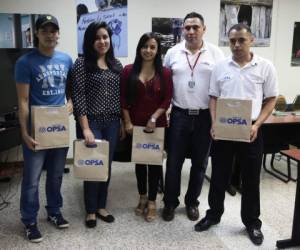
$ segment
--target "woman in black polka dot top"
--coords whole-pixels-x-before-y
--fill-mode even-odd
[[[72,100],[74,104],[74,113],[77,123],[76,130],[77,138],[84,138],[86,143],[90,145],[95,143],[95,139],[104,139],[109,141],[109,176],[107,182],[98,182],[84,181],[84,198],[86,213],[87,213],[86,222],[86,227],[96,227],[96,216],[107,222],[113,222],[114,218],[106,209],[107,194],[111,171],[111,164],[112,158],[118,139],[120,124],[120,73],[122,69],[121,63],[115,58],[111,40],[112,32],[105,22],[93,22],[88,26],[84,35],[83,50],[83,57],[79,57],[74,64],[72,72]]]

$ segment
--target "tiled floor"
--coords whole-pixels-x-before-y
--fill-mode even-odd
[[[198,233],[193,231],[194,222],[189,221],[186,216],[183,203],[176,210],[175,219],[171,222],[164,222],[160,217],[152,223],[147,223],[143,218],[135,216],[134,211],[138,198],[133,164],[114,163],[108,204],[108,208],[116,218],[115,222],[110,225],[98,220],[97,229],[87,229],[84,225],[84,212],[82,194],[82,185],[81,181],[73,178],[72,172],[64,176],[63,187],[64,205],[63,214],[70,222],[70,228],[66,230],[58,230],[46,222],[44,186],[45,175],[43,174],[41,182],[39,224],[44,240],[38,244],[34,244],[25,240],[22,224],[19,219],[20,176],[15,176],[10,186],[6,183],[0,183],[0,194],[4,195],[8,193],[16,195],[11,198],[8,207],[0,211],[0,249],[138,249],[228,249],[232,250],[261,249],[271,250],[276,248],[276,240],[290,238],[291,232],[295,190],[296,186],[294,182],[284,183],[271,176],[262,170],[261,179],[261,218],[263,222],[262,230],[265,236],[265,240],[262,246],[258,247],[254,246],[247,237],[245,229],[240,219],[240,195],[233,196],[226,195],[225,213],[220,224],[203,233]],[[209,183],[205,181],[200,199],[200,217],[204,215],[207,208],[207,198]],[[190,163],[186,160],[182,175],[182,194],[186,189]],[[159,214],[163,205],[161,201],[162,197],[158,195]],[[293,175],[296,176],[296,167],[293,167]],[[275,162],[280,165],[285,166],[285,162]]]

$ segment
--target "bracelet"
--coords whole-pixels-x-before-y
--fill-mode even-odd
[[[152,123],[156,123],[156,119],[153,117],[152,116],[150,120]]]

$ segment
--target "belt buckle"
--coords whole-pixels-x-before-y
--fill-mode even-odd
[[[188,115],[199,115],[199,109],[189,109],[188,111]]]

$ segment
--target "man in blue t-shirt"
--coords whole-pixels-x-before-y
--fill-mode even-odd
[[[62,216],[60,210],[62,206],[61,186],[66,157],[68,148],[59,148],[34,151],[34,147],[39,143],[31,135],[30,109],[32,105],[65,105],[65,94],[68,75],[72,65],[72,59],[66,54],[55,50],[59,36],[59,27],[57,19],[53,16],[49,15],[40,15],[35,24],[36,32],[35,30],[34,44],[35,48],[30,52],[18,59],[15,68],[15,77],[18,97],[19,109],[19,117],[23,142],[23,147],[24,165],[20,207],[21,213],[21,219],[25,226],[26,236],[31,242],[38,242],[42,241],[42,236],[37,227],[37,216],[39,208],[39,183],[40,177],[43,167],[47,169],[46,186],[46,190],[48,221],[52,223],[58,228],[66,228],[70,225]],[[72,108],[71,103],[67,103],[70,112]]]

